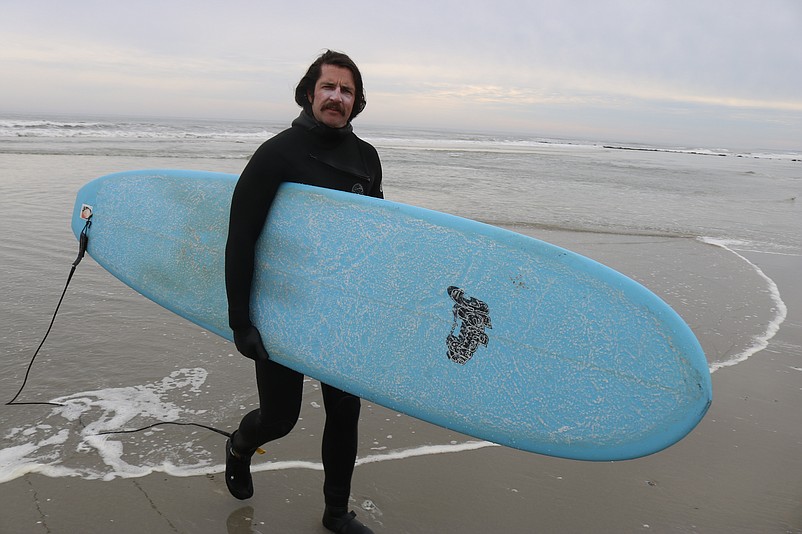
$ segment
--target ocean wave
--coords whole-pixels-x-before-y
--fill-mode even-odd
[[[514,138],[508,139],[490,136],[484,137],[462,138],[458,137],[450,138],[446,136],[438,138],[422,136],[416,136],[413,132],[407,133],[408,137],[383,137],[379,135],[372,135],[368,132],[363,138],[380,149],[443,152],[490,152],[505,153],[528,152],[550,148],[562,148],[566,149],[577,148],[593,148],[597,145],[554,140],[538,139],[520,139]]]
[[[53,400],[63,405],[51,409],[51,413],[40,422],[27,427],[10,428],[3,437],[6,446],[0,450],[0,484],[33,472],[52,477],[79,477],[91,480],[106,480],[146,476],[155,472],[163,472],[175,476],[195,476],[225,472],[225,465],[213,461],[219,451],[208,451],[204,434],[185,435],[181,444],[165,447],[162,440],[155,440],[159,430],[144,430],[138,440],[127,440],[105,432],[123,431],[144,421],[174,422],[208,416],[205,410],[191,410],[182,406],[188,397],[201,397],[208,373],[204,368],[179,369],[158,381],[142,385],[81,392]],[[442,444],[415,445],[360,457],[357,461],[359,465],[424,456],[463,452],[497,445],[489,442],[465,439]],[[323,470],[322,463],[299,459],[258,463],[252,467],[254,472],[294,469]]]
[[[672,153],[680,154],[723,157],[751,158],[754,159],[774,159],[785,160],[795,162],[802,162],[802,154],[798,153],[748,152],[731,152],[727,150],[715,150],[703,148],[670,148],[651,146],[613,145],[602,145],[603,149],[614,150],[651,152]]]
[[[0,138],[93,139],[194,140],[249,141],[264,140],[287,127],[287,123],[267,123],[260,121],[169,119],[140,119],[99,117],[87,119],[42,117],[0,118]],[[571,150],[584,149],[659,152],[692,155],[762,159],[780,159],[802,163],[802,154],[794,152],[782,153],[762,151],[746,152],[733,152],[725,149],[670,147],[632,143],[604,143],[588,140],[553,138],[529,135],[450,132],[446,130],[434,131],[360,125],[360,135],[376,146],[384,149],[430,151],[517,153],[547,150]]]
[[[156,158],[163,159],[181,159],[185,160],[189,158],[200,160],[248,160],[251,156],[253,151],[241,152],[232,151],[226,152],[193,152],[189,150],[182,151],[178,150],[156,150],[144,147],[140,150],[136,150],[129,147],[67,147],[60,148],[52,147],[45,148],[31,147],[8,147],[0,146],[0,154],[15,155],[64,156],[92,156],[116,158],[120,157],[150,159]]]
[[[0,119],[0,137],[15,138],[44,138],[53,139],[76,138],[110,139],[181,140],[189,139],[212,140],[243,140],[266,139],[274,135],[268,129],[255,125],[237,125],[233,123],[211,122],[207,123],[179,121],[155,122],[133,122],[71,121],[16,119]]]

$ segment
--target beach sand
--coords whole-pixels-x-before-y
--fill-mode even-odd
[[[665,532],[760,533],[802,532],[802,289],[798,282],[802,257],[742,253],[777,284],[789,314],[767,347],[740,364],[713,373],[714,402],[707,416],[689,436],[671,448],[646,458],[622,462],[590,463],[551,458],[500,447],[359,465],[355,471],[352,504],[361,519],[378,533],[591,532]],[[26,475],[1,485],[0,532],[5,533],[269,533],[326,533],[320,523],[322,471],[307,468],[255,473],[255,498],[242,502],[228,495],[222,473],[182,478],[159,473],[143,477],[105,481]],[[667,249],[655,239],[638,240],[642,243],[628,247],[622,237],[594,237],[560,234],[549,240],[584,253],[595,250],[606,263],[632,276],[649,277],[648,262]],[[721,320],[718,308],[729,307],[731,295],[713,291],[703,305],[717,322],[717,332],[699,336],[705,350],[718,338],[738,337],[737,324]],[[370,405],[363,410],[362,435],[380,432],[381,421],[396,414]],[[447,431],[418,422],[421,441],[443,439]],[[695,317],[703,313],[667,299],[684,316]],[[705,254],[724,255],[729,252],[711,246]],[[711,257],[685,258],[681,261],[709,262]],[[318,439],[306,439],[311,450],[319,447]],[[724,276],[710,269],[711,280]],[[667,288],[677,281],[668,279],[661,283]],[[220,459],[223,455],[223,441],[218,439]],[[707,272],[702,263],[692,272]],[[692,245],[678,241],[680,249]]]

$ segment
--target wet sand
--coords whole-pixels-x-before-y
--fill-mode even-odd
[[[676,445],[650,457],[624,462],[587,463],[545,457],[500,447],[358,465],[353,484],[353,505],[362,520],[378,533],[583,532],[682,532],[747,533],[802,532],[802,383],[802,289],[798,282],[802,257],[742,253],[776,282],[789,313],[769,346],[738,365],[721,369],[713,374],[714,402],[707,416],[689,436]],[[326,533],[320,524],[322,471],[310,469],[290,469],[255,473],[255,497],[243,503],[228,495],[222,474],[176,478],[159,472],[145,477],[107,481],[60,478],[29,474],[1,485],[0,533],[210,533]],[[380,421],[395,414],[368,404],[362,419],[362,435],[380,432]],[[656,243],[644,245],[612,267],[626,271],[623,267],[648,275],[637,263]],[[446,431],[418,422],[421,441],[443,439]],[[610,256],[618,253],[619,238],[603,250],[596,243],[585,246]],[[730,296],[718,293],[720,301],[706,302],[710,313],[716,315]],[[742,335],[731,326],[714,334],[724,338]],[[713,334],[699,336],[708,352],[715,342]],[[668,301],[685,317],[682,304]],[[309,447],[319,448],[319,442],[311,438]],[[689,317],[699,315],[698,310],[687,309]],[[220,458],[224,443],[218,439]]]

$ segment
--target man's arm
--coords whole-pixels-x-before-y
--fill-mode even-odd
[[[228,302],[229,325],[232,329],[238,350],[248,357],[254,359],[266,358],[267,354],[262,345],[261,337],[253,326],[250,316],[250,298],[254,271],[255,247],[264,226],[270,206],[276,194],[280,182],[266,164],[270,159],[261,147],[254,155],[239,178],[232,197],[228,236],[225,254],[225,279]]]

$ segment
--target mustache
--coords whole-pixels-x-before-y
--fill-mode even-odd
[[[322,109],[325,110],[332,110],[337,111],[342,114],[346,113],[345,112],[344,106],[336,102],[330,102],[328,103],[323,105]]]

